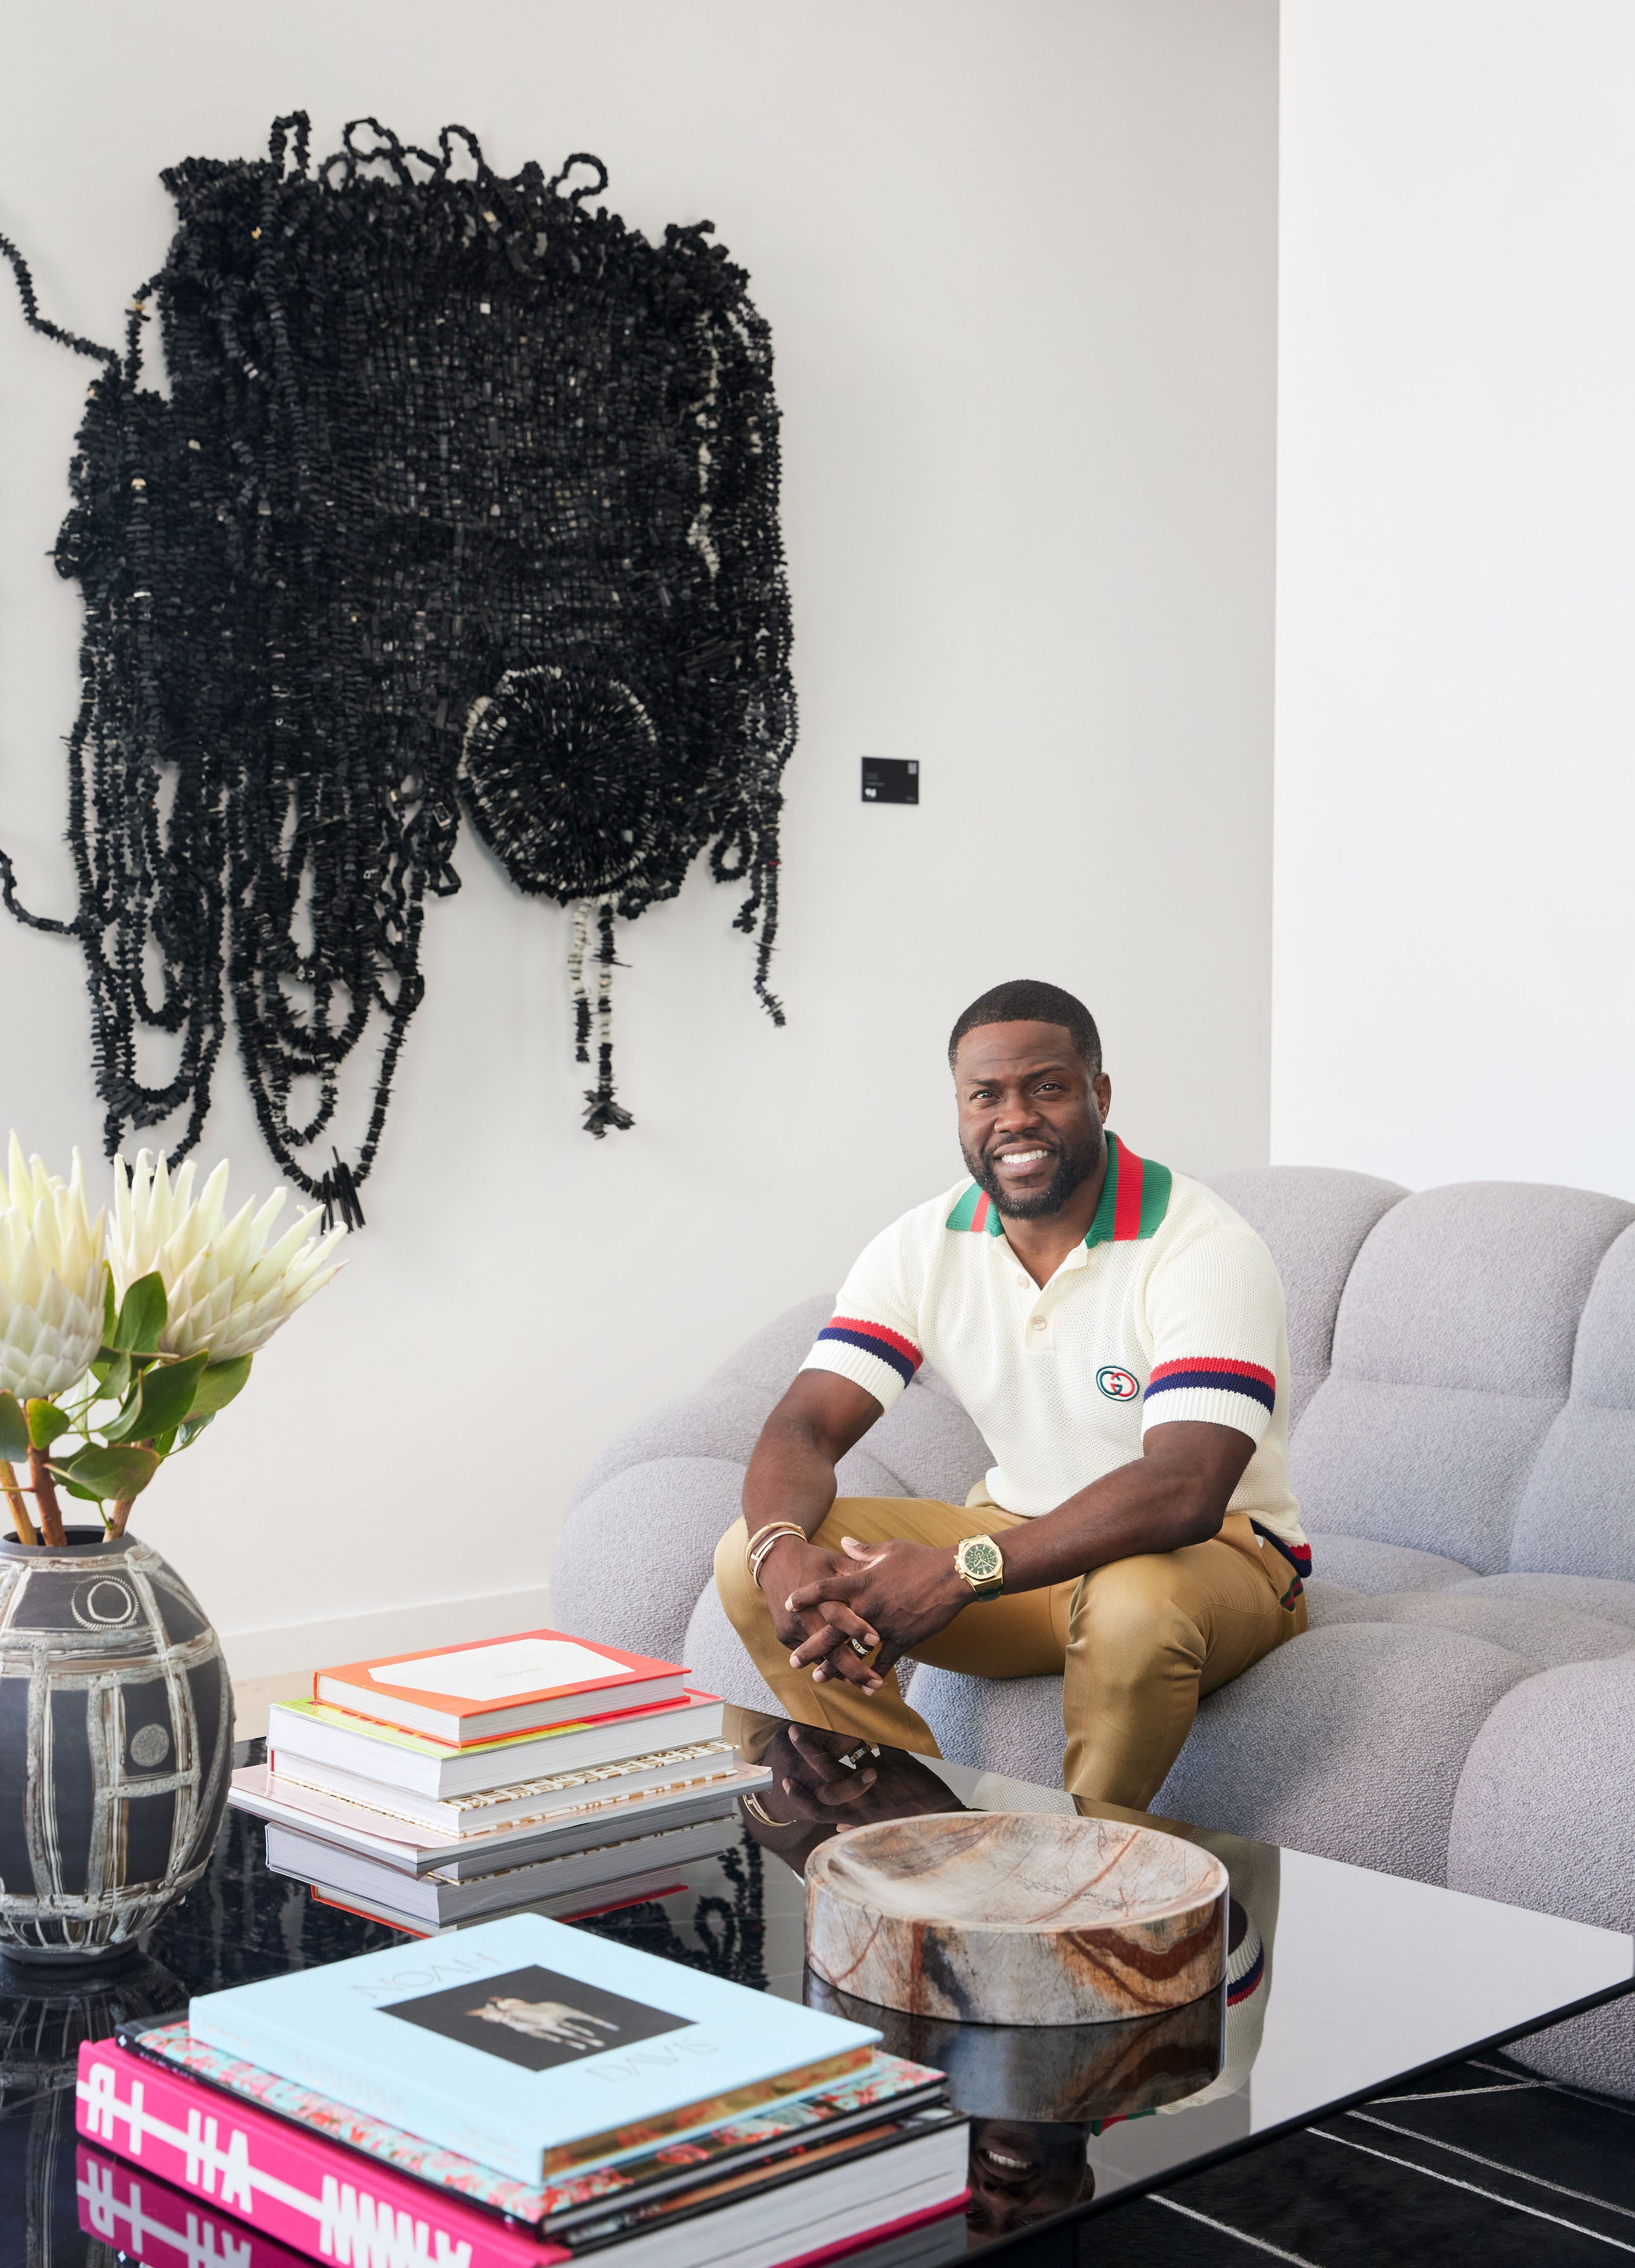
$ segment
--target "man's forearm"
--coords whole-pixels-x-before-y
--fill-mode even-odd
[[[773,1429],[770,1425],[756,1445],[746,1477],[742,1499],[749,1534],[774,1521],[795,1521],[810,1538],[821,1525],[835,1502],[836,1490],[835,1462],[826,1447],[804,1425]]]
[[[1112,1561],[1143,1554],[1166,1552],[1207,1540],[1218,1533],[1232,1492],[1254,1449],[1249,1439],[1226,1426],[1175,1428],[1192,1437],[1180,1455],[1162,1442],[1163,1427],[1149,1437],[1148,1454],[1093,1483],[1051,1512],[1005,1530],[1003,1542],[1006,1592],[1021,1592],[1073,1579]],[[1219,1438],[1200,1445],[1197,1436],[1206,1433]]]

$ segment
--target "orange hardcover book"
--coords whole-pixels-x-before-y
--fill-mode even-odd
[[[365,1660],[314,1673],[313,1700],[455,1746],[569,1722],[590,1721],[680,1699],[684,1692],[685,1669],[611,1646],[596,1645],[547,1629],[454,1647]]]

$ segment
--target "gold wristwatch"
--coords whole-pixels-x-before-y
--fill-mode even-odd
[[[991,1537],[984,1535],[964,1538],[955,1549],[954,1569],[969,1584],[976,1598],[984,1599],[1000,1595],[1004,1581],[1004,1562],[1001,1551]]]

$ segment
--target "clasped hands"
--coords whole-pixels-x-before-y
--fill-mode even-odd
[[[815,1682],[841,1677],[873,1696],[899,1657],[946,1626],[974,1594],[954,1566],[952,1551],[897,1539],[868,1545],[846,1537],[840,1555],[786,1537],[770,1552],[760,1575],[779,1640],[791,1647],[792,1666],[811,1668]]]

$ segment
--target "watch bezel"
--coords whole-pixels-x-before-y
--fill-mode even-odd
[[[999,1547],[991,1535],[980,1535],[961,1539],[955,1553],[955,1569],[978,1597],[998,1595],[1002,1591],[1004,1577],[1004,1557]],[[969,1557],[976,1550],[991,1555],[993,1564],[991,1569],[979,1572],[969,1565]]]

